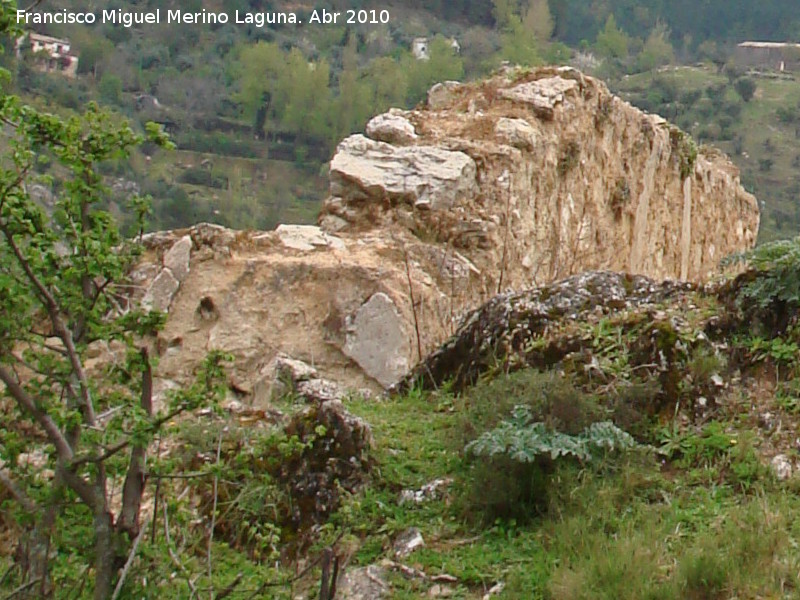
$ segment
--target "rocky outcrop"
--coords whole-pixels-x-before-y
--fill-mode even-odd
[[[158,385],[166,389],[182,384],[209,349],[232,353],[231,389],[252,404],[270,401],[275,359],[281,353],[314,366],[320,394],[332,380],[351,388],[385,389],[455,332],[461,316],[507,289],[525,289],[596,268],[667,278],[701,281],[716,271],[719,258],[754,244],[759,218],[756,200],[741,187],[737,170],[723,154],[700,146],[658,117],[642,113],[609,93],[604,84],[570,69],[543,68],[531,71],[508,70],[490,80],[472,84],[445,83],[431,89],[427,106],[410,111],[393,110],[370,121],[366,135],[354,135],[341,142],[330,166],[330,193],[316,226],[280,225],[275,232],[236,232],[203,223],[190,229],[146,235],[147,256],[131,278],[137,300],[170,313],[159,343]]]
[[[519,292],[500,294],[467,316],[456,334],[428,356],[394,387],[394,391],[403,392],[416,386],[432,389],[451,381],[457,390],[474,383],[482,374],[499,365],[550,367],[571,353],[578,352],[587,345],[585,331],[564,331],[564,323],[594,324],[613,315],[635,314],[634,320],[639,325],[643,314],[653,324],[663,320],[671,331],[676,324],[668,322],[668,313],[657,308],[667,302],[672,302],[702,289],[696,285],[671,281],[658,282],[646,277],[607,272],[586,272],[548,285]],[[549,345],[540,340],[554,340]]]
[[[555,279],[589,269],[609,269],[665,278],[703,280],[714,272],[721,257],[754,244],[760,220],[756,200],[740,186],[738,169],[718,150],[696,146],[688,136],[659,117],[645,114],[609,93],[605,85],[570,68],[544,68],[531,71],[516,69],[479,84],[441,85],[432,90],[427,107],[411,111],[393,111],[386,119],[409,122],[416,137],[412,144],[389,145],[357,135],[342,141],[331,164],[331,193],[322,215],[336,215],[339,231],[361,231],[401,224],[422,238],[466,252],[477,267],[502,288],[518,288]]]

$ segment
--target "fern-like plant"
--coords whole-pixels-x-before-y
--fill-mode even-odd
[[[757,276],[742,287],[739,297],[740,303],[750,302],[763,309],[782,303],[787,309],[796,310],[800,305],[800,236],[790,240],[780,240],[759,246],[747,252],[732,257],[728,262],[743,261],[757,272]]]
[[[520,463],[532,463],[544,456],[554,460],[568,455],[583,461],[590,460],[599,454],[630,449],[637,445],[630,435],[609,422],[599,422],[591,424],[578,435],[570,435],[549,429],[541,422],[534,422],[529,408],[525,406],[515,406],[510,417],[494,429],[484,433],[465,447],[466,452],[474,456],[492,458],[504,456]]]

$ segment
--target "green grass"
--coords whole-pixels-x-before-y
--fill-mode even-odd
[[[749,486],[740,485],[728,474],[744,454],[737,450],[756,434],[745,414],[750,403],[734,406],[703,427],[684,431],[686,440],[670,461],[650,447],[589,463],[558,461],[550,472],[545,497],[536,512],[526,520],[499,519],[486,523],[469,514],[475,465],[460,453],[464,440],[495,424],[514,403],[527,402],[552,383],[530,371],[480,384],[458,399],[446,392],[410,394],[404,397],[346,400],[347,409],[370,422],[374,438],[372,479],[362,492],[348,497],[321,532],[308,557],[341,535],[352,550],[349,566],[400,563],[426,575],[428,580],[389,569],[390,599],[427,599],[435,575],[455,576],[451,598],[477,600],[499,582],[505,586],[497,598],[518,600],[627,599],[794,598],[800,590],[800,503],[798,480],[778,483],[763,469],[752,474]],[[316,597],[320,575],[317,567],[299,581],[289,583],[296,571],[294,565],[256,564],[221,540],[214,540],[214,585],[218,591],[242,572],[242,581],[230,598],[246,598],[267,581],[273,598]],[[169,555],[162,535],[154,546],[144,539],[130,587],[152,591],[162,598],[182,598],[190,595],[188,585]],[[207,589],[205,540],[199,527],[182,516],[177,503],[170,502],[174,547],[184,547],[180,557],[198,589]],[[417,488],[442,476],[453,480],[442,496],[419,504],[399,504],[401,490]],[[419,528],[427,544],[406,558],[395,558],[391,549],[396,536],[411,527]],[[68,582],[76,581],[69,557],[61,557],[55,562],[56,575]],[[10,566],[9,559],[0,559],[0,572]]]
[[[568,462],[556,468],[550,480],[545,511],[526,523],[500,520],[482,526],[464,514],[472,470],[456,449],[463,438],[464,418],[461,401],[441,393],[383,400],[352,400],[347,407],[373,424],[379,469],[372,486],[341,510],[333,522],[361,540],[354,562],[365,565],[393,558],[391,548],[394,537],[409,527],[419,527],[427,545],[400,562],[432,576],[448,573],[459,580],[451,586],[455,598],[479,598],[498,581],[506,584],[500,599],[574,599],[791,598],[800,590],[800,525],[794,517],[800,507],[792,482],[780,485],[762,468],[746,490],[722,476],[736,457],[731,439],[752,436],[748,429],[725,434],[722,430],[736,426],[734,415],[725,415],[729,420],[690,441],[696,454],[670,464],[652,451],[641,451],[595,465]],[[444,498],[417,505],[398,504],[401,489],[413,489],[444,475],[455,479]],[[426,598],[432,582],[391,572],[392,599]],[[490,421],[488,413],[472,411],[477,423]],[[498,398],[500,406],[508,406],[514,398]],[[716,439],[725,439],[725,447],[717,448]],[[506,388],[524,394],[521,388]]]

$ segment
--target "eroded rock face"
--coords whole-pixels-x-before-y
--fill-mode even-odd
[[[411,111],[393,110],[370,121],[367,134],[344,139],[330,165],[330,191],[317,226],[280,225],[275,232],[236,232],[210,224],[144,236],[148,255],[131,277],[137,300],[170,313],[158,347],[162,349],[157,376],[180,386],[210,349],[232,353],[231,385],[249,404],[269,401],[275,357],[282,353],[314,366],[321,381],[334,381],[346,388],[385,389],[455,332],[461,317],[503,291],[526,289],[590,270],[614,270],[653,277],[701,281],[716,271],[719,258],[754,244],[759,218],[756,200],[740,186],[738,171],[722,153],[698,147],[659,117],[647,115],[610,94],[603,84],[572,69],[543,68],[530,71],[509,70],[490,80],[473,84],[445,83],[433,87],[426,107]],[[309,392],[332,396],[321,383],[302,382]]]
[[[757,202],[740,184],[738,169],[719,151],[694,144],[685,134],[657,116],[644,113],[609,93],[604,84],[571,68],[543,68],[530,71],[512,69],[486,82],[434,86],[425,109],[391,112],[391,119],[403,118],[413,126],[417,139],[410,145],[383,145],[356,135],[342,142],[332,162],[331,190],[321,216],[342,231],[376,230],[398,222],[421,238],[468,251],[468,258],[503,290],[543,283],[589,269],[608,269],[664,278],[703,280],[713,273],[722,257],[755,244],[759,221]],[[476,168],[477,190],[470,190],[458,161],[452,176],[440,176],[429,160],[433,149],[470,157]],[[410,207],[398,208],[397,200]]]
[[[435,388],[451,380],[457,390],[473,383],[493,365],[501,364],[516,355],[523,362],[551,361],[555,363],[568,353],[578,350],[581,344],[573,347],[568,336],[542,356],[532,353],[527,357],[526,344],[543,336],[556,325],[568,321],[592,321],[593,316],[600,317],[633,309],[641,315],[678,295],[698,290],[696,285],[671,281],[657,282],[647,277],[608,272],[587,272],[538,288],[498,295],[466,317],[456,333],[438,349],[429,355],[395,386],[394,391],[402,392],[420,384],[428,388]],[[653,315],[652,320],[662,315]],[[536,366],[548,366],[543,363]]]

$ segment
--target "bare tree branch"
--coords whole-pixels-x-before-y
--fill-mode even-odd
[[[235,579],[215,596],[214,600],[222,600],[230,595],[240,583],[243,577],[243,573],[238,573]]]
[[[131,443],[131,439],[125,439],[111,446],[104,448],[104,453],[100,455],[88,455],[77,456],[72,464],[76,466],[87,463],[101,463],[128,447]],[[156,432],[164,424],[187,410],[187,405],[182,405],[163,416],[155,420],[150,427],[150,432]]]
[[[10,600],[15,597],[22,593],[31,588],[40,582],[41,578],[37,578],[20,586],[14,590],[9,594],[5,596],[3,600]]]

